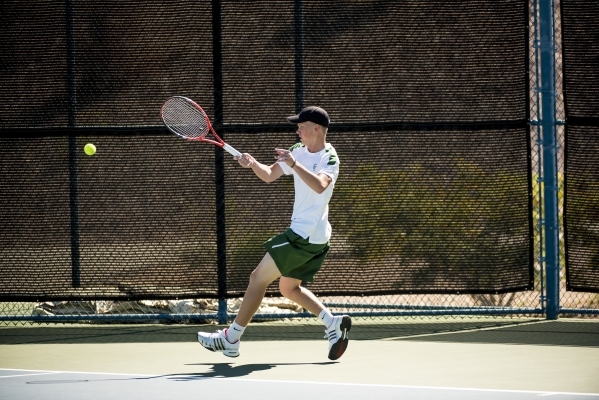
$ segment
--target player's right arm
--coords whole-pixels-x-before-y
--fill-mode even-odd
[[[283,171],[279,164],[275,163],[269,166],[264,164],[260,163],[256,160],[248,153],[244,153],[241,158],[237,159],[240,165],[245,168],[251,168],[258,177],[265,182],[269,183],[274,181],[283,175]]]

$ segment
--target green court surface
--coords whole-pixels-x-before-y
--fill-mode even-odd
[[[140,374],[146,376],[182,376],[200,378],[229,378],[265,382],[292,382],[434,388],[481,389],[508,393],[512,391],[548,393],[556,396],[568,394],[599,394],[599,321],[578,319],[551,321],[531,319],[475,319],[425,320],[399,318],[395,320],[354,319],[348,350],[341,359],[334,361],[327,360],[327,341],[323,339],[324,331],[317,321],[299,322],[267,322],[251,324],[242,339],[241,357],[231,358],[204,350],[196,341],[197,330],[213,331],[224,327],[214,325],[158,324],[105,325],[93,324],[29,325],[0,327],[0,370],[9,371],[18,370],[74,373]],[[11,380],[6,375],[0,384]]]

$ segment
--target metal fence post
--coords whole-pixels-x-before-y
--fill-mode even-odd
[[[296,108],[296,112],[299,113],[304,107],[304,82],[303,59],[303,0],[295,0],[294,5],[294,17],[295,35],[294,39],[295,45],[295,86]]]
[[[227,304],[226,296],[227,292],[226,222],[225,201],[225,174],[224,151],[221,147],[215,147],[215,154],[216,217],[217,255],[218,299],[218,324],[224,324],[228,323]],[[214,97],[214,122],[216,126],[222,126],[223,122],[223,96],[222,63],[221,12],[221,2],[218,0],[212,0],[212,6],[213,40],[213,71],[214,87],[213,91]],[[224,137],[221,131],[221,137]]]
[[[557,154],[556,137],[556,120],[555,55],[554,20],[554,0],[540,0],[539,7],[540,36],[541,68],[541,109],[540,115],[542,142],[544,195],[545,243],[546,295],[546,319],[557,319],[559,315],[559,247],[558,202]]]
[[[72,287],[76,288],[80,287],[80,250],[79,227],[78,194],[78,173],[77,150],[77,136],[71,133],[68,138],[69,158],[70,205],[71,251]],[[67,82],[68,126],[70,129],[76,127],[76,121],[77,93],[75,71],[75,51],[73,17],[73,4],[72,0],[66,0],[65,4],[66,18],[66,22]]]

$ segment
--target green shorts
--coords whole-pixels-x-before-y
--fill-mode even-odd
[[[329,249],[329,243],[321,244],[313,244],[288,228],[287,230],[280,234],[271,238],[263,244],[264,246],[275,262],[282,276],[297,279],[306,282],[313,282],[316,274],[321,267],[325,259]]]

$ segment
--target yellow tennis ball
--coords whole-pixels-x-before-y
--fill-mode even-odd
[[[94,144],[90,143],[89,143],[84,146],[84,151],[86,155],[91,156],[95,154],[96,152],[96,148]]]

